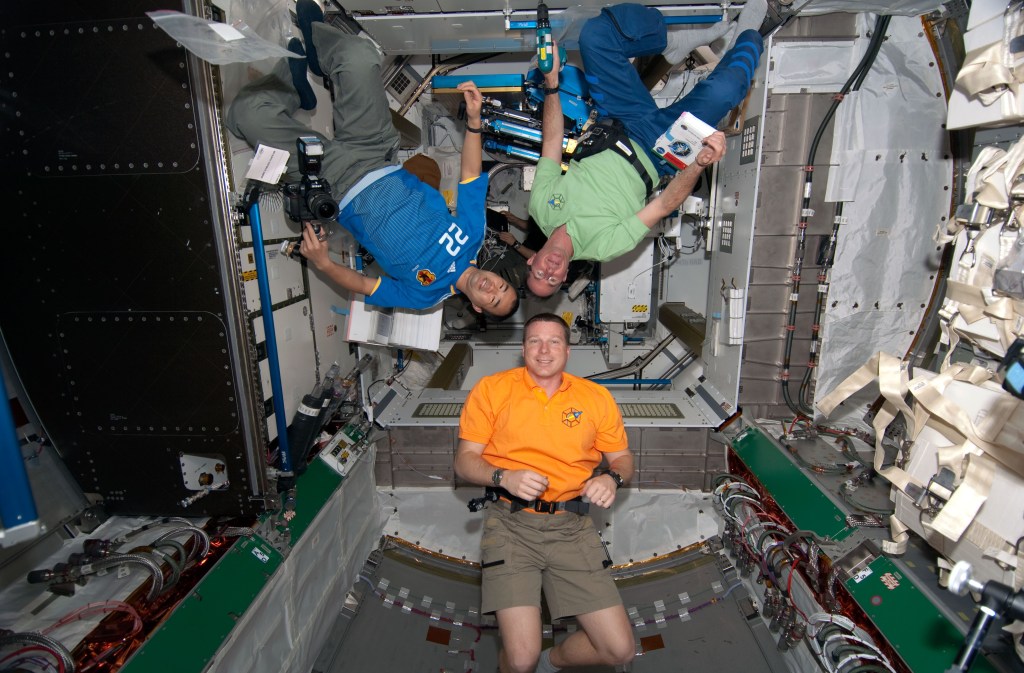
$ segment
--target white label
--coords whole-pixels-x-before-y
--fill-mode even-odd
[[[263,563],[267,563],[270,558],[268,554],[258,547],[253,547],[252,554]]]
[[[297,410],[298,412],[308,416],[312,416],[315,417],[319,415],[320,411],[319,409],[316,409],[304,404],[300,403]]]
[[[287,162],[290,155],[289,152],[262,145],[258,145],[254,156],[250,163],[246,178],[276,185],[287,168]]]
[[[855,575],[854,574],[853,580],[857,583],[859,583],[870,576],[873,572],[870,567],[866,567]]]

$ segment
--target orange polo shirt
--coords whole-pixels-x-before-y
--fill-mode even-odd
[[[534,383],[524,366],[482,378],[469,394],[461,414],[459,435],[461,439],[485,445],[482,457],[495,466],[511,470],[530,469],[549,478],[549,486],[541,498],[550,501],[564,501],[578,496],[583,484],[601,462],[603,453],[620,451],[629,448],[620,412],[610,393],[603,386],[564,372],[562,384],[550,400],[545,390]]]

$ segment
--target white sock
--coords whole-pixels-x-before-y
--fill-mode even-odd
[[[736,20],[737,31],[737,35],[746,30],[759,30],[766,16],[768,7],[767,0],[745,0],[744,6]]]
[[[737,19],[730,24],[730,30],[726,40],[727,44],[726,51],[734,46],[738,35],[746,30],[752,30],[759,31],[764,21],[767,14],[767,0],[747,0]]]
[[[667,46],[662,55],[669,63],[676,64],[683,62],[696,47],[708,45],[724,35],[730,28],[732,24],[723,21],[706,28],[686,28],[669,30],[667,34]],[[757,0],[761,2],[766,2],[766,0]]]
[[[543,651],[540,656],[538,664],[535,670],[535,673],[558,673],[561,669],[555,667],[550,660],[550,654],[551,650],[550,648]]]

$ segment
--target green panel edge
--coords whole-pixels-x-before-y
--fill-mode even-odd
[[[840,541],[852,534],[854,530],[846,526],[844,513],[792,462],[788,459],[771,439],[755,426],[750,426],[731,442],[733,450],[770,493],[780,507],[799,529],[812,531],[819,537]]]
[[[261,537],[240,537],[191,592],[181,602],[121,669],[122,673],[198,673],[205,669],[244,613],[263,589],[283,562],[283,556]],[[297,483],[295,515],[289,525],[292,546],[300,539],[316,516],[342,483],[343,478],[320,459],[314,459]],[[263,514],[262,521],[277,514]]]
[[[297,481],[295,514],[289,525],[292,545],[297,543],[314,519],[341,484],[344,478],[317,456],[310,463],[306,471]]]
[[[271,545],[258,537],[239,538],[199,583],[121,669],[122,673],[197,673],[204,670],[241,617],[280,566],[284,558]]]
[[[963,636],[957,629],[920,590],[911,578],[886,557],[878,557],[863,570],[844,583],[850,594],[873,623],[914,673],[934,673],[947,670],[953,662],[963,642]],[[995,673],[995,669],[982,657],[978,655],[971,667],[972,673]]]

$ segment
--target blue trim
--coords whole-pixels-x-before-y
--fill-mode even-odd
[[[476,75],[436,75],[431,80],[431,89],[455,89],[461,83],[472,81],[479,89],[484,90],[490,88],[507,88],[522,89],[525,77],[521,74],[478,74]]]
[[[509,155],[527,160],[535,163],[539,161],[540,153],[536,151],[507,143],[502,143],[487,137],[484,143],[484,149],[491,151],[499,151]]]
[[[271,295],[258,200],[250,207],[249,216],[258,281],[261,311],[265,335],[265,341],[273,399],[273,403],[281,460],[281,471],[288,473],[292,472],[292,462],[288,438],[287,420],[285,414],[279,357],[276,341],[276,335],[273,317]]]
[[[721,14],[713,15],[697,15],[666,17],[664,19],[666,25],[684,25],[707,24],[719,23],[723,20]],[[508,30],[535,30],[537,24],[536,20],[526,20],[522,21],[510,21]]]
[[[530,142],[540,143],[542,139],[541,131],[521,124],[511,122],[501,119],[495,119],[490,122],[490,127],[493,132],[507,135],[523,139]]]
[[[588,380],[605,386],[612,385],[664,385],[671,384],[672,379],[656,379],[588,379]]]
[[[679,25],[710,24],[722,22],[722,14],[714,15],[697,15],[670,17],[664,17],[664,21],[666,25]]]
[[[0,401],[0,473],[2,477],[0,492],[0,522],[5,530],[9,530],[37,523],[38,516],[17,436],[4,382],[0,377],[0,393],[3,397]]]

